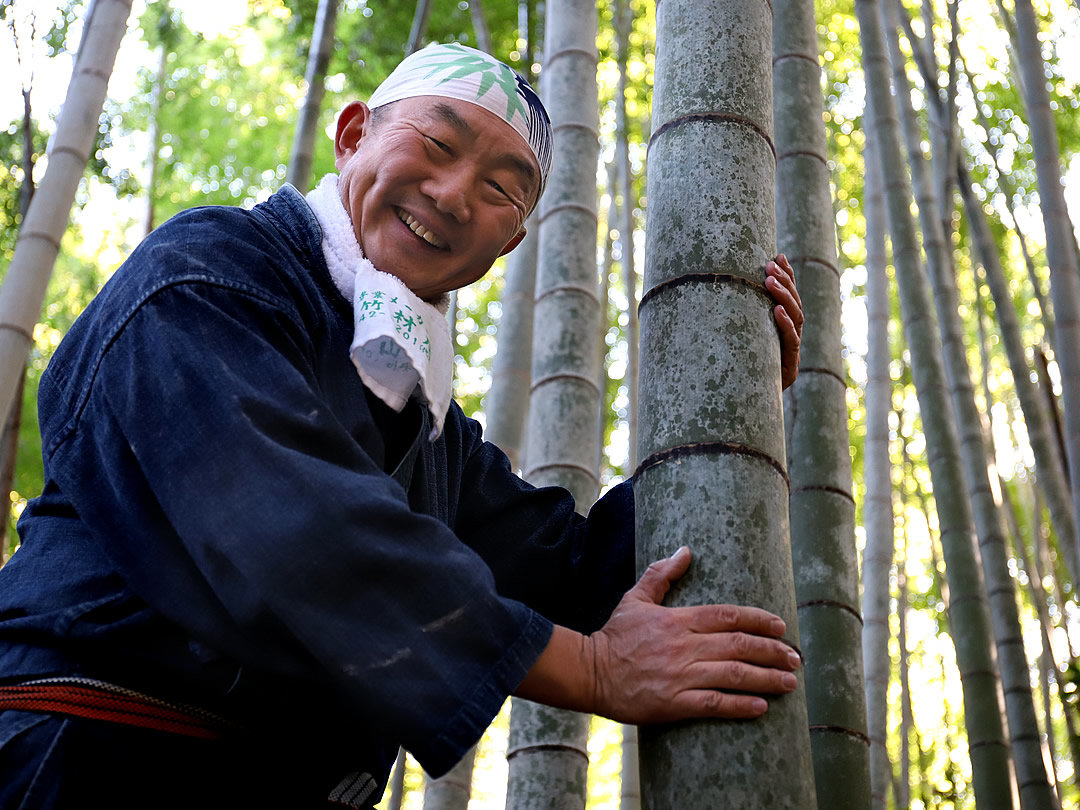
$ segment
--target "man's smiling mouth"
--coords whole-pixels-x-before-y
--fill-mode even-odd
[[[397,216],[410,230],[433,247],[441,249],[445,249],[448,245],[432,232],[428,230],[419,222],[409,214],[401,209],[397,209]]]

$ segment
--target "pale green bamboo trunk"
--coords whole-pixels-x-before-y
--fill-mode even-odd
[[[1015,388],[1024,416],[1024,422],[1035,460],[1037,476],[1046,494],[1052,524],[1059,537],[1068,538],[1074,534],[1074,520],[1062,458],[1056,442],[1052,420],[1046,401],[1032,380],[1015,306],[1000,258],[982,203],[976,197],[966,168],[961,164],[958,169],[958,184],[976,256],[984,269],[995,307],[1001,341],[1005,349]],[[1067,560],[1072,571],[1072,558]]]
[[[431,0],[417,0],[417,3],[411,28],[408,41],[406,45],[406,55],[411,54],[419,49],[427,30],[431,6]]]
[[[490,33],[486,20],[481,0],[469,0],[468,4],[478,48],[483,51],[490,54],[494,52]]]
[[[621,747],[621,785],[619,810],[642,810],[640,779],[639,736],[638,727],[634,725],[623,725],[622,729],[623,735]]]
[[[326,72],[333,49],[338,0],[319,0],[310,47],[305,79],[307,89],[296,127],[287,172],[286,181],[303,193],[309,191],[316,136],[318,131],[318,122],[325,93]]]
[[[919,258],[918,243],[910,211],[912,199],[903,158],[895,104],[890,93],[885,43],[876,0],[855,0],[870,106],[867,125],[876,127],[887,190],[887,207],[905,336],[911,356],[911,367],[930,453],[928,458],[935,496],[950,592],[949,616],[963,688],[966,721],[974,788],[979,810],[1014,807],[1015,788],[998,700],[998,679],[985,592],[974,544],[974,520],[965,485],[957,430],[949,400],[940,339],[934,324],[930,290]]]
[[[626,314],[627,368],[625,380],[628,398],[627,427],[629,438],[628,469],[634,469],[637,457],[636,447],[638,415],[639,337],[637,289],[637,275],[635,267],[634,240],[635,222],[634,211],[637,203],[629,154],[629,123],[627,119],[626,98],[630,41],[630,35],[633,28],[634,16],[629,0],[613,0],[618,50],[618,67],[619,75],[616,99],[616,135],[615,156],[618,172],[618,182],[622,199],[618,222],[620,237],[621,262],[627,305]]]
[[[533,331],[533,299],[535,284],[537,252],[536,218],[534,214],[526,222],[528,235],[507,258],[504,290],[500,300],[502,311],[498,327],[498,349],[493,362],[492,381],[485,403],[486,439],[499,447],[508,457],[514,470],[520,469],[523,438],[528,410]],[[466,810],[471,794],[471,778],[475,757],[475,747],[448,773],[437,779],[427,779],[424,800],[424,810]]]
[[[57,127],[50,146],[47,170],[35,192],[20,230],[18,240],[0,290],[0,424],[6,420],[17,392],[35,327],[67,224],[77,188],[94,144],[108,83],[131,8],[131,0],[100,0],[92,4]]]
[[[937,196],[922,149],[922,135],[916,121],[896,27],[895,6],[886,4],[884,17],[901,122],[904,128],[913,186],[918,203],[919,218],[942,344],[945,369],[959,430],[959,448],[978,541],[998,659],[1015,770],[1023,810],[1054,810],[1056,803],[1043,762],[1039,732],[1021,630],[1015,584],[1010,572],[1003,516],[994,496],[987,465],[989,455],[984,438],[982,417],[976,404],[948,236],[943,227],[945,202]],[[931,118],[939,130],[951,127],[941,99],[931,99]],[[956,162],[944,159],[952,167]]]
[[[525,427],[528,415],[534,317],[534,298],[538,247],[537,218],[535,212],[526,222],[527,236],[506,258],[505,284],[500,301],[502,311],[498,326],[498,346],[492,367],[492,383],[484,405],[487,425],[485,437],[499,447],[509,457],[512,469],[519,470],[522,464]]]
[[[865,810],[870,800],[869,748],[861,646],[863,627],[859,604],[858,561],[854,538],[855,514],[847,421],[846,382],[842,356],[840,274],[837,262],[813,0],[774,0],[773,48],[775,141],[777,156],[776,199],[778,250],[787,255],[796,273],[805,315],[799,376],[784,398],[790,480],[791,540],[800,634],[805,662],[806,696],[818,807]]]
[[[601,245],[602,256],[599,277],[599,296],[601,316],[598,325],[598,339],[597,344],[599,361],[597,383],[601,392],[600,408],[597,415],[598,440],[597,445],[597,459],[598,469],[603,465],[605,452],[605,437],[610,413],[607,392],[609,382],[607,332],[612,325],[611,312],[611,276],[614,260],[614,240],[611,233],[617,228],[618,215],[617,196],[618,173],[614,161],[606,165],[605,171],[609,203],[606,217],[598,225],[598,239]]]
[[[1075,518],[1080,512],[1080,269],[1073,229],[1067,209],[1062,183],[1059,146],[1047,90],[1035,16],[1030,0],[1016,0],[1015,4],[1018,56],[1022,77],[1021,83],[1036,166],[1040,203],[1044,226],[1057,340],[1055,356],[1060,372],[1064,409],[1065,440],[1073,503],[1074,535],[1058,539],[1071,558],[1073,576],[1080,576],[1080,539]]]
[[[536,287],[532,387],[524,478],[537,485],[560,485],[574,493],[580,511],[588,510],[598,494],[598,440],[596,428],[600,399],[597,383],[600,308],[596,275],[598,123],[596,28],[596,5],[578,0],[548,0],[542,89],[554,132],[554,162],[548,186],[540,205],[539,252]],[[511,810],[570,810],[584,807],[588,765],[587,741],[590,717],[515,699],[511,711],[507,805]]]
[[[909,606],[906,572],[907,549],[905,544],[902,557],[897,563],[898,599],[898,626],[897,641],[899,649],[898,665],[900,688],[901,714],[898,732],[900,737],[899,766],[895,793],[897,810],[908,810],[910,805],[911,783],[911,772],[910,736],[914,726],[909,673],[909,657],[907,643],[907,621]],[[921,763],[922,755],[921,744],[916,749],[919,757],[918,772],[921,777],[922,771]],[[920,779],[920,792],[924,788]]]
[[[147,154],[146,193],[143,222],[143,236],[149,235],[156,225],[155,197],[159,173],[158,169],[161,144],[160,114],[168,73],[168,63],[169,49],[163,42],[158,48],[158,65],[155,73],[150,106],[150,120],[147,129],[147,139],[149,143]],[[163,3],[163,19],[168,19],[169,9],[167,3]],[[23,175],[29,179],[33,174]]]
[[[625,382],[628,397],[627,428],[629,439],[627,469],[633,470],[637,461],[638,392],[639,362],[639,334],[637,288],[637,274],[635,268],[634,241],[636,200],[629,154],[629,130],[626,106],[630,37],[635,16],[628,0],[612,0],[618,49],[618,65],[619,75],[616,99],[616,137],[615,156],[619,189],[622,199],[618,220],[622,274],[627,303],[626,318],[627,364]],[[636,726],[623,725],[620,810],[641,810],[641,796],[638,730]]]
[[[474,747],[447,773],[437,779],[426,781],[424,793],[423,810],[464,810],[468,807],[471,793],[472,776],[476,751]]]
[[[534,318],[534,301],[537,266],[539,216],[535,210],[526,221],[527,236],[506,258],[504,288],[500,300],[502,310],[498,326],[498,348],[492,365],[492,382],[485,404],[486,428],[485,437],[500,448],[508,456],[513,470],[520,470],[523,460],[525,431],[529,408]],[[523,36],[527,36],[527,26],[523,26]],[[474,12],[482,17],[480,9]]]
[[[648,160],[648,220],[641,320],[642,362],[640,385],[639,467],[635,477],[639,569],[687,544],[695,551],[694,564],[665,600],[670,605],[725,603],[758,605],[785,618],[789,643],[799,645],[790,549],[779,348],[770,297],[764,287],[764,265],[775,252],[774,182],[776,161],[772,140],[771,7],[760,0],[665,0],[657,7],[657,44],[652,137]],[[770,700],[767,714],[754,721],[704,721],[640,728],[642,803],[647,808],[811,809],[816,807],[804,690],[801,685],[794,693]]]
[[[889,653],[890,575],[894,554],[894,521],[889,433],[892,388],[888,331],[890,312],[885,241],[885,206],[883,185],[873,129],[867,128],[864,155],[864,197],[866,228],[866,298],[868,334],[866,404],[866,433],[864,447],[864,519],[866,538],[863,560],[863,646],[868,734],[870,739],[870,770],[871,794],[869,806],[874,810],[885,810],[892,779],[892,770],[888,748],[888,687],[892,665]]]

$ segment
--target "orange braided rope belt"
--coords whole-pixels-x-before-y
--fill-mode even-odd
[[[51,678],[0,687],[0,710],[6,709],[57,714],[104,721],[210,740],[220,740],[227,732],[237,730],[236,726],[216,715],[198,708],[171,703],[101,681],[79,678]]]

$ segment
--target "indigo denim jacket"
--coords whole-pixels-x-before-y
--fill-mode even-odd
[[[553,621],[587,632],[600,626],[633,579],[633,500],[629,485],[617,486],[582,519],[564,489],[531,487],[512,474],[506,459],[454,403],[441,436],[429,443],[424,409],[413,402],[399,415],[368,394],[347,356],[353,325],[350,304],[335,290],[322,256],[319,224],[299,193],[287,186],[253,210],[206,206],[179,215],[153,232],[114,275],[64,338],[41,381],[39,399],[46,486],[19,520],[21,547],[0,573],[0,682],[57,674],[93,677],[217,711],[281,744],[314,746],[326,768],[363,767],[384,778],[399,743],[437,776],[473,745],[548,642]]]

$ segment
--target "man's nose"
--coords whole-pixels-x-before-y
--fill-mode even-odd
[[[436,171],[421,187],[421,191],[430,197],[440,212],[452,216],[459,222],[466,222],[471,216],[470,193],[473,178],[464,166],[448,166]]]

